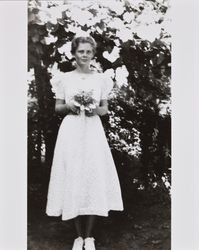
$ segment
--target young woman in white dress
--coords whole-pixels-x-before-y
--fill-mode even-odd
[[[123,211],[123,205],[120,186],[118,176],[101,121],[99,117],[108,113],[108,103],[107,99],[113,85],[111,79],[106,77],[105,74],[92,71],[90,67],[90,63],[96,51],[96,41],[91,37],[75,37],[72,42],[71,52],[76,60],[76,69],[70,72],[64,73],[56,83],[56,100],[55,111],[65,116],[60,126],[55,147],[48,192],[46,211],[47,215],[52,216],[58,216],[62,215],[62,220],[74,219],[77,237],[74,241],[72,250],[82,250],[83,246],[87,250],[94,250],[95,246],[92,232],[96,216],[108,216],[108,211],[113,210]],[[93,97],[96,101],[96,107],[88,111],[82,110],[73,103],[74,96],[82,91],[91,92]],[[82,219],[83,215],[86,219],[85,228],[82,227]]]

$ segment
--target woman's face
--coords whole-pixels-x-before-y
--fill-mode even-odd
[[[79,44],[74,55],[77,63],[80,66],[89,65],[91,60],[92,60],[93,56],[94,56],[93,49],[92,45],[89,43],[79,43]]]

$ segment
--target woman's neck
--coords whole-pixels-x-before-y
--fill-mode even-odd
[[[78,65],[77,64],[76,69],[75,71],[79,73],[91,73],[91,71],[90,66],[85,65],[85,68],[83,65],[82,67]]]

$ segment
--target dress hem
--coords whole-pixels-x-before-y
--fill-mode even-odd
[[[95,215],[99,216],[108,217],[108,215],[109,211],[123,211],[124,209],[120,207],[121,208],[110,208],[110,209],[105,211],[101,211],[92,209],[84,209],[77,211],[77,212],[70,215],[67,215],[67,216],[63,214],[61,210],[59,211],[49,211],[51,210],[46,211],[46,214],[49,216],[57,217],[62,216],[61,218],[62,220],[63,221],[72,219],[80,215]]]

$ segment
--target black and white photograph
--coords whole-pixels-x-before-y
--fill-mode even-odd
[[[1,32],[0,47],[0,112],[1,116],[0,129],[0,250],[161,250],[199,250],[199,181],[199,160],[198,156],[199,124],[198,108],[199,104],[198,65],[199,51],[198,42],[199,34],[198,3],[190,0],[16,0],[1,0],[0,5],[0,28]]]
[[[29,77],[28,102],[28,249],[71,249],[75,250],[114,249],[170,249],[170,213],[171,209],[170,198],[171,174],[171,94],[170,87],[171,63],[170,6],[169,1],[118,0],[114,1],[41,1],[29,0],[28,5],[28,73]]]
[[[171,7],[168,0],[145,1],[137,0],[82,1],[77,0],[49,1],[29,0],[28,5],[28,250],[49,249],[98,250],[123,249],[148,250],[153,249],[170,250],[171,241],[171,199],[170,195],[171,179],[171,39],[170,29],[171,21],[170,11]]]

